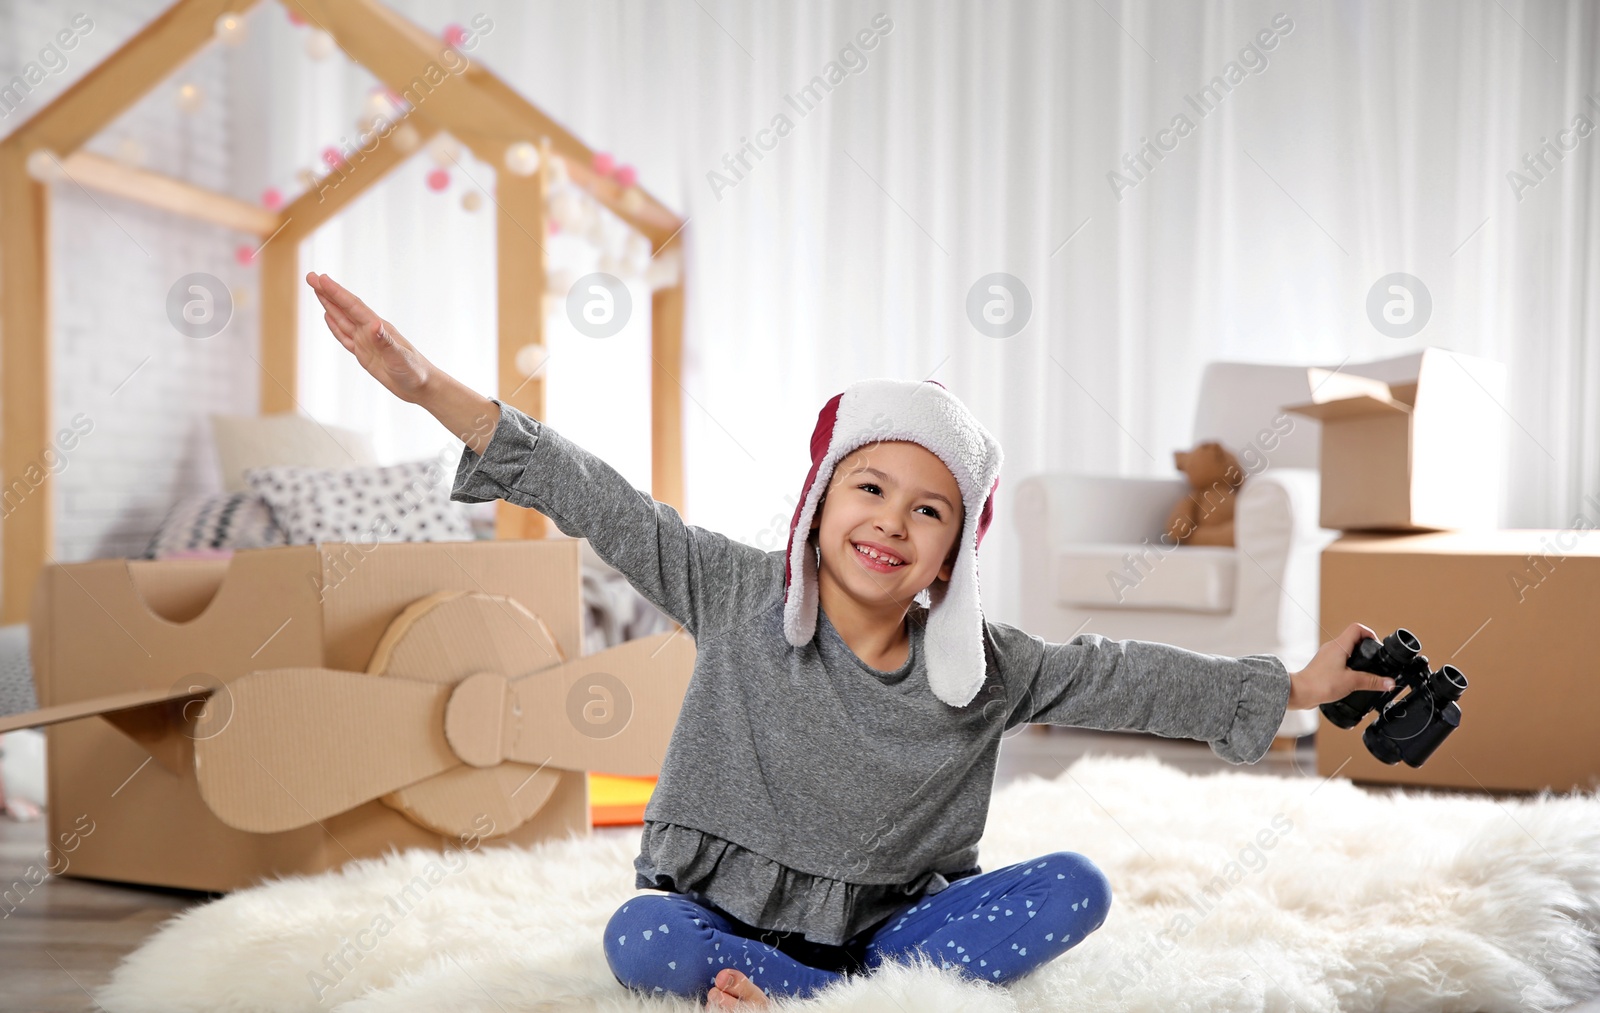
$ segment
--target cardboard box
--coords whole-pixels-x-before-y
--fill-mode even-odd
[[[1505,471],[1505,370],[1501,363],[1439,348],[1428,348],[1415,357],[1417,365],[1408,375],[1386,382],[1346,371],[1310,368],[1311,402],[1284,406],[1284,410],[1321,421],[1321,527],[1339,530],[1475,530],[1498,528]]]
[[[467,839],[522,844],[589,829],[588,768],[641,777],[657,773],[693,667],[693,640],[676,630],[582,658],[578,541],[552,540],[307,545],[238,551],[230,560],[102,560],[48,567],[38,578],[30,640],[41,710],[0,720],[0,730],[47,725],[49,840],[74,843],[62,862],[68,875],[215,891],[235,889],[268,877],[319,872],[395,848],[461,846]]]
[[[1584,529],[1432,533],[1401,536],[1345,535],[1323,550],[1321,568],[1321,625],[1329,640],[1353,622],[1362,622],[1382,638],[1402,626],[1417,635],[1433,672],[1448,662],[1464,672],[1468,687],[1460,699],[1461,723],[1420,767],[1382,764],[1361,740],[1375,713],[1350,730],[1340,729],[1319,713],[1316,746],[1318,772],[1355,780],[1482,790],[1593,789],[1600,785],[1600,672],[1591,625],[1600,595],[1600,533]]]

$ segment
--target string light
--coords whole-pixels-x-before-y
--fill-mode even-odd
[[[179,87],[176,98],[177,107],[182,111],[189,114],[194,114],[202,107],[204,100],[204,94],[201,88],[192,82],[185,82]]]
[[[320,61],[332,55],[338,47],[332,35],[323,30],[317,29],[308,34],[305,44],[305,51],[312,59]]]
[[[64,173],[54,152],[44,147],[31,151],[26,160],[26,170],[31,178],[42,183],[53,183],[63,178]]]
[[[508,170],[516,175],[525,177],[530,176],[537,171],[539,163],[539,156],[537,150],[531,142],[521,141],[508,146],[505,156],[505,163]]]
[[[230,47],[236,48],[242,45],[246,39],[246,30],[244,18],[234,13],[225,13],[218,17],[214,24],[214,34],[217,40]]]

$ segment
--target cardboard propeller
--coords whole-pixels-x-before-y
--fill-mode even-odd
[[[502,836],[533,817],[551,795],[561,770],[640,775],[658,774],[675,721],[658,717],[679,710],[694,665],[695,645],[682,630],[638,639],[568,662],[542,621],[513,598],[452,589],[416,600],[384,632],[365,672],[306,666],[258,670],[218,685],[134,692],[35,711],[33,725],[101,715],[126,731],[152,721],[180,723],[192,743],[196,778],[203,801],[222,822],[241,830],[266,833],[294,830],[378,798],[424,827],[446,835]],[[485,814],[492,819],[493,832],[481,834]]]
[[[632,774],[656,774],[673,722],[631,720],[636,713],[680,706],[696,650],[681,631],[635,640],[578,660],[565,662],[544,624],[512,598],[449,590],[418,600],[394,620],[379,643],[366,673],[317,668],[289,668],[252,672],[228,684],[225,705],[207,707],[195,725],[196,774],[202,797],[223,823],[263,834],[298,828],[379,797],[429,829],[453,835],[470,832],[486,807],[497,831],[509,831],[535,815],[556,783],[553,768]],[[634,672],[631,690],[612,672]],[[636,677],[650,668],[660,677]]]

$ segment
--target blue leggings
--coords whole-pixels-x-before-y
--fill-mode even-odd
[[[920,950],[944,968],[1002,985],[1027,974],[1078,943],[1103,923],[1110,907],[1110,885],[1104,874],[1083,854],[1058,851],[1026,862],[958,879],[936,894],[923,896],[838,948],[812,943],[798,934],[759,930],[681,893],[644,893],[629,900],[612,916],[605,930],[604,951],[613,974],[624,987],[649,994],[668,993],[704,1001],[718,971],[730,965],[743,972],[768,995],[805,997],[854,973],[868,973],[884,961]]]

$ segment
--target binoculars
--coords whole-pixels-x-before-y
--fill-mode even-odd
[[[1458,700],[1468,685],[1463,672],[1448,663],[1433,673],[1417,637],[1402,627],[1381,640],[1362,638],[1349,658],[1347,667],[1393,679],[1394,687],[1387,691],[1356,691],[1341,699],[1320,705],[1321,712],[1335,725],[1346,730],[1354,727],[1376,708],[1379,716],[1363,731],[1363,741],[1372,756],[1389,766],[1402,761],[1414,768],[1420,767],[1462,720]]]

